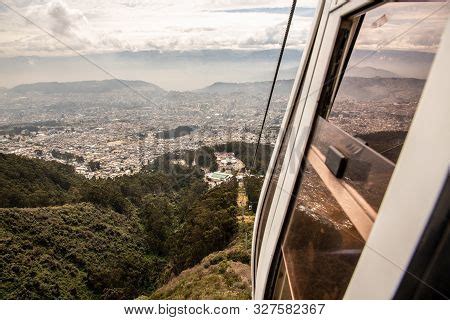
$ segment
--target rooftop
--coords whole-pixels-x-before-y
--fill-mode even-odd
[[[211,179],[221,180],[225,180],[232,176],[231,174],[220,172],[214,172],[209,175]]]

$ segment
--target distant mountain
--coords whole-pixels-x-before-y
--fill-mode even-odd
[[[53,94],[80,93],[104,93],[116,90],[129,89],[126,87],[131,87],[137,90],[145,90],[146,92],[150,91],[159,94],[166,93],[163,89],[153,84],[144,81],[112,80],[104,80],[102,81],[90,81],[68,82],[44,82],[29,84],[24,84],[13,87],[10,92],[22,94],[30,93]]]
[[[382,78],[378,77],[374,78],[350,77],[346,77],[342,82],[339,91],[337,99],[350,99],[358,101],[392,102],[400,103],[419,99],[426,80],[410,78]]]
[[[376,77],[387,78],[402,78],[403,76],[393,72],[384,69],[368,66],[361,67],[349,67],[346,71],[345,75],[348,77],[353,77],[372,78]],[[298,70],[298,66],[293,67],[280,69],[278,79],[294,79]]]
[[[279,49],[261,50],[214,50],[169,51],[160,50],[112,52],[101,54],[88,55],[88,58],[106,70],[127,79],[133,79],[139,74],[141,80],[156,84],[167,90],[175,90],[180,91],[197,89],[218,81],[229,82],[242,82],[265,81],[272,79],[274,70],[279,54]],[[34,56],[23,56],[19,57],[0,57],[0,69],[2,73],[0,80],[0,86],[11,87],[18,84],[48,81],[61,81],[99,80],[104,74],[77,56],[48,56],[44,57]],[[366,50],[353,50],[351,63],[363,61],[358,67],[367,66],[388,70],[403,77],[425,79],[434,57],[434,53],[393,50],[374,51]],[[293,79],[297,70],[302,52],[298,50],[285,49],[280,72],[280,79]],[[71,72],[61,72],[61,70],[71,70]]]
[[[338,99],[350,99],[360,101],[373,101],[396,102],[408,101],[419,98],[425,82],[425,80],[412,78],[389,77],[394,73],[385,70],[367,67],[369,68],[360,68],[360,70],[352,70],[356,73],[367,76],[356,77],[348,76],[344,78],[340,87],[338,95]],[[266,81],[262,82],[233,83],[217,82],[205,88],[193,91],[199,93],[203,93],[223,95],[232,94],[262,95],[267,96],[271,85],[271,81]],[[293,84],[293,80],[278,80],[273,94],[289,95]],[[375,77],[368,77],[372,75]]]
[[[346,73],[345,73],[347,77],[352,77],[373,78],[377,77],[384,78],[400,78],[402,77],[397,74],[383,69],[372,67],[367,66],[363,67],[352,67],[347,69]]]
[[[272,82],[270,81],[264,81],[262,82],[249,82],[237,83],[217,82],[211,85],[201,89],[194,91],[199,93],[220,94],[245,93],[251,95],[258,95],[263,94],[267,95],[270,89]],[[275,94],[289,94],[292,86],[293,80],[280,80],[276,82],[275,90]]]
[[[263,81],[271,79],[279,54],[279,49],[261,50],[212,50],[167,51],[163,50],[131,51],[115,52],[87,55],[89,59],[109,72],[122,78],[135,79],[138,74],[140,80],[156,84],[164,89],[181,91],[197,89],[218,81],[235,82]],[[101,80],[106,75],[78,56],[22,56],[20,57],[0,57],[0,68],[2,76],[0,80],[0,86],[12,87],[24,83],[34,83],[48,81],[64,82],[68,81]],[[302,50],[285,49],[283,59],[283,68],[294,66],[298,65]],[[70,70],[70,72],[61,72],[61,70]]]
[[[374,68],[387,70],[403,77],[408,78],[426,79],[434,58],[434,53],[428,52],[422,52],[406,50],[407,51],[397,50],[383,50],[379,51],[365,50],[355,50],[352,55],[349,65],[352,65],[356,63],[361,63],[359,67],[367,66],[374,67]]]
[[[396,102],[408,101],[412,99],[418,99],[426,80],[411,78],[403,78],[387,70],[370,67],[357,67],[351,69],[342,82],[337,99],[349,99],[361,101],[373,101]],[[155,85],[144,81],[123,81],[126,85],[116,80],[106,80],[102,81],[60,82],[49,82],[19,85],[7,91],[12,96],[21,94],[58,94],[70,101],[70,97],[66,97],[62,94],[85,94],[89,101],[99,100],[107,96],[101,95],[124,89],[123,94],[130,93],[128,86],[150,97],[164,97],[170,99],[174,92],[167,92]],[[199,94],[226,95],[237,95],[267,97],[272,84],[271,80],[260,82],[243,82],[239,83],[229,82],[216,82],[204,88],[192,91],[178,92],[178,94],[195,96]],[[274,96],[289,96],[294,80],[279,80],[275,85]]]
[[[269,80],[264,82],[256,82],[234,83],[220,82],[216,82],[211,85],[201,89],[195,91],[199,93],[222,94],[227,94],[239,92],[245,92],[266,91],[270,88],[270,84]]]

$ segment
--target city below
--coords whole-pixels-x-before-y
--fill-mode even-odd
[[[0,89],[0,152],[56,161],[74,166],[77,173],[89,178],[109,178],[136,173],[161,155],[170,154],[233,142],[257,143],[269,88],[270,82],[234,83],[215,83],[205,88],[193,91],[166,91],[153,84],[141,81],[105,80],[64,83],[41,83],[20,85],[10,89]],[[423,80],[407,78],[382,78],[377,76],[372,78],[362,77],[349,77],[344,80],[330,119],[350,133],[363,139],[371,139],[370,135],[378,131],[389,132],[405,132],[404,118],[411,119],[423,85]],[[276,86],[260,142],[274,146],[286,107],[293,80],[279,80]],[[377,100],[378,90],[369,89],[379,87],[389,90],[388,98]]]
[[[106,178],[136,173],[145,165],[163,154],[197,149],[203,146],[213,146],[233,141],[240,142],[256,143],[265,105],[268,82],[236,84],[218,83],[200,90],[189,92],[167,92],[154,85],[139,81],[128,81],[106,80],[71,83],[44,83],[18,86],[0,93],[0,152],[56,161],[74,166],[77,172],[89,178]],[[286,105],[290,80],[278,85],[263,136],[263,143],[274,144]]]

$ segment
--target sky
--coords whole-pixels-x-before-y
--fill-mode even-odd
[[[450,11],[450,6],[449,2],[445,2],[423,3],[389,3],[375,9],[367,14],[357,42],[357,47],[367,49],[376,50],[381,47],[384,49],[427,52],[435,53],[438,48],[443,30],[447,23]]]
[[[148,1],[140,0],[14,0],[1,0],[16,11],[70,46],[83,54],[118,51],[164,50],[227,49],[268,49],[278,46],[284,29],[291,1],[281,0],[274,1],[260,0],[191,0],[187,1],[159,0]],[[39,55],[54,55],[71,54],[69,50],[23,18],[0,4],[0,26],[4,26],[0,31],[0,56]],[[298,12],[305,24],[293,31],[299,35],[298,44],[305,40],[304,33],[308,30],[314,10]],[[315,0],[302,1],[302,7],[314,7]]]
[[[122,79],[150,81],[169,90],[191,90],[219,81],[237,82],[269,80],[272,76],[291,4],[289,0],[0,0],[0,68],[2,72],[0,86],[10,87],[22,83],[49,81],[71,81],[107,79],[111,77],[76,55],[87,55],[90,60]],[[393,3],[378,8],[372,15],[368,15],[357,44],[360,50],[378,50],[381,43],[384,50],[402,50],[426,53],[435,53],[449,13],[449,6],[428,17],[441,3],[414,5],[402,3]],[[298,66],[299,56],[306,42],[313,19],[316,0],[299,0],[287,44],[288,48],[297,50],[298,54],[283,62],[282,71],[290,70],[292,76]],[[262,50],[273,50],[262,59],[252,61],[246,56],[239,61],[239,52],[265,52]],[[200,50],[210,50],[208,54],[193,57],[191,53]],[[159,54],[157,60],[153,54],[145,56],[139,54],[156,50]],[[392,42],[391,38],[409,28],[413,28]],[[416,26],[414,24],[425,17],[426,21]],[[175,56],[169,52],[178,52]]]

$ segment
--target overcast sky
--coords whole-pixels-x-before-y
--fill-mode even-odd
[[[95,53],[116,51],[165,50],[225,49],[267,49],[279,47],[291,0],[120,0],[0,0],[0,56],[57,55],[73,54],[69,50],[20,16],[1,4],[3,2],[28,19],[75,49],[83,53]],[[381,33],[375,29],[367,34],[365,45],[369,47],[384,40],[381,36],[394,34],[399,24],[407,26],[422,18],[442,3],[416,5],[398,4],[402,9],[396,12],[395,17],[390,17],[389,8],[397,4],[385,6],[385,12],[389,19],[383,29],[392,28],[394,33],[387,32]],[[433,50],[437,45],[440,28],[436,28],[432,22],[442,25],[448,14],[448,8],[427,19],[427,32],[409,33],[390,46],[395,49],[415,48],[419,50]],[[306,39],[314,11],[307,9],[315,6],[316,0],[300,0],[298,6],[296,18],[300,21],[292,31],[290,46],[302,47]]]
[[[163,50],[222,49],[264,49],[278,47],[286,22],[290,0],[269,1],[265,0],[189,0],[185,1],[163,0],[146,1],[142,0],[14,0],[1,0],[38,25],[65,42],[75,49],[85,53],[112,51],[135,51],[156,49]],[[0,4],[0,55],[5,56],[30,55],[60,55],[69,53],[62,45],[19,16]],[[313,10],[298,11],[298,18],[305,21],[292,31],[298,34],[298,44],[304,42],[312,18]],[[315,0],[300,1],[305,8],[314,6]]]
[[[207,85],[215,81],[258,81],[270,79],[276,62],[276,54],[268,55],[266,61],[233,61],[219,60],[227,55],[216,54],[216,59],[194,61],[186,59],[181,62],[144,60],[138,53],[156,49],[163,54],[169,51],[193,51],[201,49],[263,50],[268,49],[279,49],[292,0],[0,0],[0,69],[2,73],[0,85],[9,87],[20,83],[46,81],[102,80],[109,77],[97,68],[78,57],[76,53],[54,39],[49,33],[81,54],[89,55],[91,59],[116,76],[125,79],[139,79],[153,82],[167,89],[185,90]],[[392,3],[377,8],[367,16],[357,43],[357,49],[384,49],[434,53],[438,47],[441,34],[449,14],[449,5],[433,15],[429,15],[444,3]],[[300,50],[304,47],[312,23],[316,0],[299,0],[287,44],[289,48]],[[298,65],[299,56],[281,66],[294,74]],[[130,55],[110,56],[125,51],[134,54]],[[381,61],[372,59],[374,66],[381,65]],[[1,4],[6,3],[11,9]],[[174,56],[166,55],[170,59]],[[385,59],[384,55],[378,59]]]

